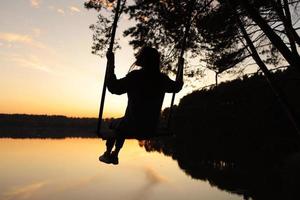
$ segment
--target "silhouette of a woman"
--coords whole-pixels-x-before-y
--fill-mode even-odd
[[[107,85],[108,89],[111,93],[119,95],[127,93],[128,97],[128,103],[124,117],[123,117],[113,124],[113,128],[116,133],[116,137],[107,139],[106,146],[106,150],[103,155],[99,157],[99,160],[106,163],[118,164],[118,154],[123,145],[126,138],[130,138],[141,139],[153,135],[157,130],[164,94],[167,93],[179,92],[183,85],[183,76],[181,73],[176,81],[171,80],[168,76],[160,72],[160,54],[156,49],[149,47],[144,47],[136,57],[135,65],[140,66],[141,69],[132,71],[123,78],[121,79],[117,79],[114,73],[114,54],[107,54],[108,64]],[[111,150],[115,144],[115,151]]]

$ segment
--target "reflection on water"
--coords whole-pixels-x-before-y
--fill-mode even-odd
[[[212,183],[209,179],[209,183],[205,177],[206,171],[198,174],[204,178],[192,179],[188,172],[184,173],[182,170],[182,163],[156,151],[149,153],[139,146],[137,141],[132,140],[126,141],[125,145],[120,154],[120,164],[116,166],[103,164],[98,161],[98,154],[104,151],[105,146],[103,142],[96,139],[64,139],[60,140],[44,139],[0,139],[0,157],[1,161],[0,170],[0,200],[11,200],[25,199],[36,200],[50,200],[70,199],[74,200],[117,199],[129,200],[142,199],[182,199],[227,200],[243,199],[243,192],[232,192],[235,190],[220,190],[218,185]],[[196,157],[191,159],[199,160]],[[199,168],[200,171],[204,169]]]
[[[262,146],[258,148],[247,142],[240,141],[236,139],[231,141],[225,138],[221,141],[205,139],[200,135],[189,136],[181,134],[176,136],[142,141],[138,144],[148,152],[160,152],[167,156],[171,157],[178,162],[180,169],[195,180],[208,181],[210,185],[227,192],[240,195],[245,199],[252,199],[259,200],[261,199],[300,200],[300,195],[299,187],[300,183],[300,160],[299,145],[292,145],[296,143],[290,141],[270,142],[269,146]],[[250,145],[247,147],[240,147],[243,145]]]

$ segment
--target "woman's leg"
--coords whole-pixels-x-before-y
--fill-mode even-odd
[[[108,140],[107,138],[106,145],[106,152],[110,154],[115,143],[116,143],[116,139],[114,138],[109,138]]]
[[[125,139],[123,138],[117,138],[115,143],[115,147],[114,154],[116,156],[118,156],[119,152],[123,146],[123,145],[125,141]]]
[[[107,138],[106,145],[106,150],[99,158],[100,161],[108,164],[111,163],[111,152],[114,145],[116,141],[116,139],[114,138],[109,138],[108,140]]]
[[[111,154],[111,163],[114,164],[118,164],[119,162],[118,155],[125,141],[125,139],[123,138],[117,138],[115,144],[115,149]]]

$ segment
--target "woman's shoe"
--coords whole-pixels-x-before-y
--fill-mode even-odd
[[[111,156],[109,152],[105,152],[104,154],[99,157],[99,161],[103,162],[107,164],[113,163],[111,161]]]
[[[117,165],[119,163],[118,156],[116,153],[112,152],[110,155],[110,160],[112,164]]]

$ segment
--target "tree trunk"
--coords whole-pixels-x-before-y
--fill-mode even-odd
[[[292,31],[293,28],[291,18],[288,2],[286,0],[282,0],[284,1],[284,5],[283,6],[281,0],[277,0],[277,2],[273,1],[271,1],[279,17],[283,23],[286,34],[289,41],[291,50],[292,52],[295,56],[299,56],[299,54],[298,54],[295,40],[294,35]]]
[[[299,137],[300,135],[300,131],[299,124],[296,119],[297,119],[283,92],[279,85],[277,85],[277,83],[270,72],[267,67],[261,59],[256,49],[247,32],[237,15],[238,24],[241,31],[250,49],[253,58],[259,67],[263,72],[269,84],[269,85],[273,92],[276,98],[280,104],[287,116],[294,128]]]
[[[293,34],[296,42],[298,45],[299,47],[300,45],[300,37],[294,28],[293,27],[292,32]]]
[[[291,17],[288,1],[287,0],[283,0],[284,4],[285,16],[284,24],[286,31],[288,39],[289,39],[292,52],[294,55],[299,57],[299,55],[297,49],[295,40],[294,35],[292,31],[293,27]]]
[[[239,0],[240,3],[247,12],[250,18],[257,24],[270,40],[272,43],[279,51],[290,65],[300,71],[300,58],[299,56],[295,56],[289,49],[282,40],[272,29],[268,24],[261,16],[257,10],[247,1],[249,0]]]
[[[300,38],[298,34],[292,25],[291,16],[288,2],[287,0],[283,0],[284,2],[284,8],[286,17],[284,17],[289,22],[285,22],[287,26],[289,26],[288,30],[290,31],[291,36],[289,37],[292,37],[295,43],[297,43],[300,47]],[[280,5],[281,7],[281,13],[280,11],[278,12],[279,16],[280,17],[282,21],[285,21],[281,18],[283,18],[281,15],[285,16],[284,15],[282,9],[282,5],[281,0],[276,0],[279,1],[277,5]],[[275,2],[271,1],[275,5],[276,7],[276,4]],[[275,7],[275,9],[277,9],[279,8]],[[294,48],[296,47],[291,47]]]

